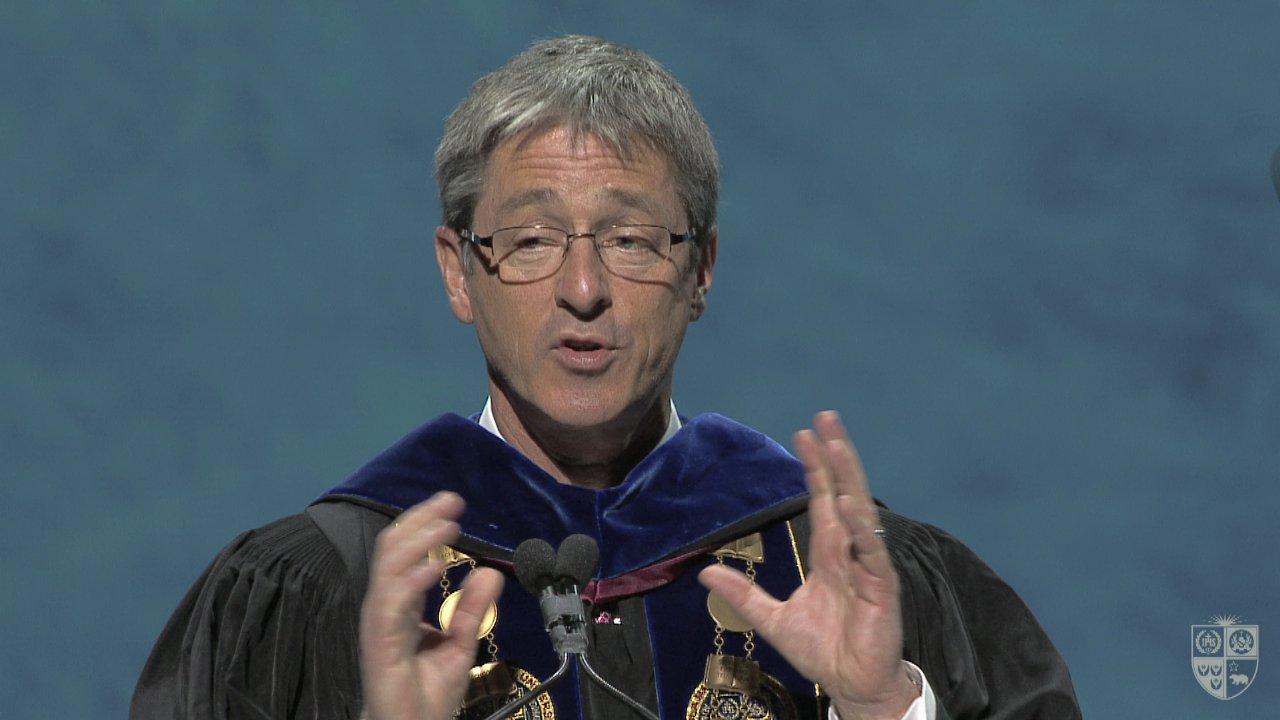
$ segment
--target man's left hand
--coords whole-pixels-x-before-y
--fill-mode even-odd
[[[805,582],[785,601],[778,601],[738,571],[716,564],[701,571],[699,580],[733,607],[800,673],[822,686],[842,720],[861,718],[901,718],[920,691],[908,675],[902,659],[902,632],[898,578],[880,535],[878,512],[870,495],[861,462],[836,413],[830,410],[816,415],[813,429],[795,434],[796,453],[804,466],[811,497],[809,507],[811,530],[808,575]]]

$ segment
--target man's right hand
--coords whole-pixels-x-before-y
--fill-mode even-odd
[[[499,596],[503,582],[501,573],[483,567],[471,573],[462,587],[464,591],[446,632],[422,622],[426,593],[439,579],[445,568],[438,560],[428,561],[428,551],[452,543],[459,535],[458,519],[465,505],[457,494],[442,492],[404,512],[395,523],[379,534],[371,564],[369,588],[361,610],[360,647],[365,713],[368,720],[448,720],[461,704],[469,684],[469,671],[476,657],[477,632],[487,606]]]

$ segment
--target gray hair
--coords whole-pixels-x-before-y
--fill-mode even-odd
[[[644,53],[591,37],[567,36],[538,42],[500,68],[478,79],[465,99],[449,116],[435,159],[444,223],[457,230],[468,228],[485,184],[489,156],[502,141],[520,134],[564,127],[575,140],[589,135],[606,143],[627,159],[639,143],[664,154],[671,163],[687,220],[701,242],[715,223],[719,184],[719,163],[710,132],[684,87],[656,61]]]

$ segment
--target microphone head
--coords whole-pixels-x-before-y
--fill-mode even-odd
[[[1270,167],[1270,172],[1277,198],[1280,199],[1280,147],[1277,147],[1271,158]]]
[[[554,582],[556,567],[556,555],[551,545],[542,539],[534,538],[523,541],[515,550],[513,561],[514,571],[521,586],[536,597],[542,589]]]
[[[574,534],[569,536],[561,543],[555,563],[555,578],[569,578],[580,588],[584,588],[594,574],[599,561],[599,551],[597,543],[591,537],[581,534]]]

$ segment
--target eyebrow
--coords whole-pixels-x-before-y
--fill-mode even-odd
[[[512,211],[536,205],[558,204],[558,197],[551,189],[535,188],[523,191],[505,200],[497,209],[498,214],[502,215]]]

